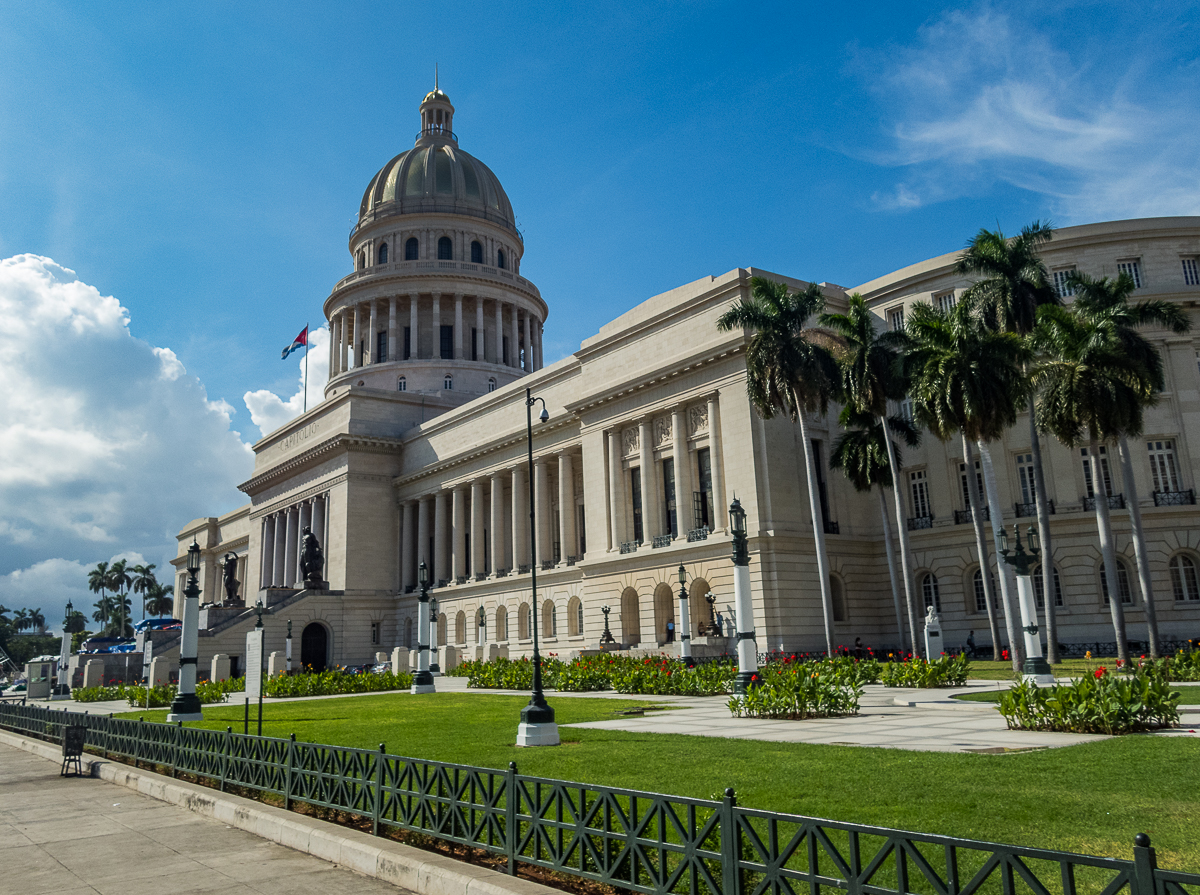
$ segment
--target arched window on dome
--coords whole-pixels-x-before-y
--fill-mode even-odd
[[[488,378],[488,392],[494,392],[497,387],[497,382],[495,378]]]
[[[471,262],[479,264],[483,263],[483,251],[481,243],[478,241],[473,241],[471,244]]]
[[[437,254],[438,260],[453,260],[453,242],[449,237],[444,236],[438,239],[438,247]]]
[[[505,260],[505,254],[503,250],[498,250],[497,255],[497,267],[503,270],[506,266]]]
[[[405,244],[405,261],[419,260],[419,240],[415,237],[410,237]]]
[[[388,259],[389,251],[387,242],[381,242],[378,252],[378,264],[384,264],[388,263]]]
[[[447,374],[444,378],[443,388],[446,390],[453,390],[453,380],[451,375]]]
[[[366,266],[366,255],[364,250],[360,250],[357,254],[356,259],[356,270],[364,270]]]
[[[402,392],[407,390],[407,383],[405,377],[401,376],[398,380],[398,391],[402,391]]]

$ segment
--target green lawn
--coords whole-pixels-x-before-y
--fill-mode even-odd
[[[1101,657],[1090,659],[1066,659],[1059,663],[1051,666],[1054,674],[1058,677],[1078,677],[1093,672],[1098,666],[1104,666],[1111,670],[1116,669],[1116,657]],[[1011,661],[972,660],[970,668],[970,678],[981,680],[1013,680],[1018,676],[1013,671]]]
[[[1194,686],[1182,686],[1178,688],[1180,695],[1179,705],[1200,705],[1200,687]],[[965,694],[953,697],[965,701],[997,703],[1001,692],[997,690]]]
[[[1147,831],[1158,849],[1160,866],[1200,871],[1200,837],[1196,837],[1195,800],[1200,790],[1200,740],[1149,736],[1129,736],[1076,747],[998,755],[925,753],[875,748],[810,745],[562,728],[562,747],[519,750],[514,744],[518,715],[526,697],[442,693],[416,697],[401,693],[264,705],[264,734],[373,749],[383,742],[390,753],[496,768],[515,760],[521,773],[697,797],[717,797],[730,785],[743,805],[862,823],[1128,858],[1135,833]],[[611,718],[615,710],[646,706],[630,700],[552,698],[559,724]],[[241,707],[206,707],[204,727],[241,726]],[[166,712],[152,711],[128,715],[161,721]]]

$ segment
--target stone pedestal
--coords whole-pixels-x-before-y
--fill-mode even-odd
[[[454,669],[458,663],[458,649],[454,646],[448,645],[437,648],[438,662],[441,672],[444,674]]]
[[[152,658],[150,676],[151,682],[154,686],[171,684],[170,677],[173,672],[177,673],[179,668],[178,661],[160,657]]]
[[[547,746],[560,745],[560,739],[557,724],[553,722],[547,723],[523,723],[519,723],[516,745],[520,747]]]
[[[419,651],[415,650],[407,650],[408,663],[407,668],[412,671],[417,670],[419,662]]]
[[[83,674],[83,687],[98,687],[103,685],[104,664],[103,660],[97,659],[89,659],[84,667]]]
[[[391,660],[391,669],[394,675],[409,671],[412,666],[410,663],[411,652],[398,647],[392,651]]]
[[[210,681],[216,682],[228,680],[231,676],[231,661],[229,655],[219,653],[214,655],[211,661]]]
[[[509,654],[508,647],[493,643],[487,646],[487,661],[494,661],[500,658],[508,659]]]
[[[390,657],[388,653],[381,651],[377,651],[375,654],[375,663],[378,664],[388,662],[390,661]]]
[[[273,651],[269,654],[268,661],[268,677],[274,677],[281,674],[286,673],[286,653],[279,651]]]
[[[944,650],[944,643],[941,630],[940,617],[931,606],[925,619],[924,643],[927,661],[934,661],[939,658]]]

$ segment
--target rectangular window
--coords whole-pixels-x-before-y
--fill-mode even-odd
[[[964,509],[970,509],[969,484],[967,476],[967,467],[965,463],[959,463],[960,482],[962,490]],[[983,500],[984,488],[980,461],[976,459],[975,464],[977,483],[977,493],[982,501]]]
[[[478,331],[474,326],[471,330],[471,360],[475,361],[479,360],[478,355]]]
[[[821,442],[813,438],[811,445],[818,486],[822,516],[822,520],[825,530],[828,531],[830,519],[827,491],[827,486],[824,476],[824,465],[822,461]]]
[[[453,325],[440,325],[440,343],[439,347],[440,351],[439,356],[443,359],[451,359],[454,355],[453,349],[454,331]]]
[[[411,342],[411,328],[406,326],[403,331],[403,359],[407,360],[412,357]]]
[[[1135,288],[1141,288],[1143,284],[1140,271],[1140,261],[1136,259],[1121,261],[1117,262],[1118,273],[1123,273],[1128,275],[1133,281]]]
[[[372,645],[378,645],[381,641],[381,622],[376,621],[371,623],[371,641]]]
[[[674,463],[672,458],[662,460],[662,466],[665,504],[669,532],[673,538],[678,538],[678,522],[676,498]]]
[[[710,531],[715,529],[713,511],[711,457],[709,448],[704,448],[697,451],[698,476],[699,490],[694,496],[694,527],[698,529],[707,527]]]
[[[388,361],[388,333],[385,331],[377,333],[376,348],[376,362],[381,363]]]
[[[580,557],[586,553],[586,517],[584,505],[579,505],[577,509],[578,517],[578,548]]]
[[[1029,453],[1017,455],[1016,460],[1019,484],[1021,492],[1021,502],[1028,505],[1036,503],[1036,494],[1033,459],[1033,455]]]
[[[889,328],[893,331],[901,331],[904,327],[904,309],[901,307],[890,310],[888,313]]]
[[[910,422],[913,422],[913,402],[910,396],[906,396],[899,402],[898,409],[898,414],[904,419]]]
[[[1076,267],[1067,268],[1053,271],[1053,286],[1054,290],[1060,298],[1065,298],[1074,294],[1074,287],[1069,284],[1070,276],[1076,272]]]
[[[918,470],[910,473],[910,482],[913,516],[918,518],[930,516],[930,508],[927,477],[925,470]]]
[[[1200,261],[1196,258],[1182,258],[1182,265],[1185,285],[1200,285]]]
[[[1174,449],[1172,440],[1157,440],[1147,442],[1153,480],[1153,490],[1157,492],[1175,492],[1180,490]]]
[[[1086,494],[1088,498],[1097,496],[1093,481],[1090,461],[1087,448],[1082,448],[1081,453],[1083,465]],[[1105,446],[1101,445],[1099,449],[1099,456],[1106,495],[1113,495],[1111,474]]]
[[[948,313],[956,306],[957,300],[954,291],[950,290],[933,296],[935,306],[943,313]]]
[[[642,494],[640,468],[635,467],[630,470],[631,480],[631,501],[633,514],[634,542],[639,544],[643,543]]]

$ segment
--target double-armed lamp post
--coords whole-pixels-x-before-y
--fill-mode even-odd
[[[184,592],[185,597],[180,646],[180,666],[178,687],[167,722],[195,721],[203,719],[200,702],[196,694],[197,664],[198,660],[199,588],[196,577],[200,568],[201,551],[195,539],[187,552],[186,568],[188,577]]]
[[[685,566],[681,563],[678,569],[678,578],[680,585],[679,598],[680,602],[679,613],[680,623],[679,627],[680,633],[680,657],[686,667],[692,668],[696,665],[691,652],[690,617],[687,592],[686,588],[687,576]]]
[[[411,687],[411,694],[435,693],[435,683],[430,668],[430,644],[423,639],[432,634],[435,629],[430,625],[430,607],[428,589],[428,569],[423,559],[418,566],[419,603],[418,610],[418,642],[417,646],[418,656],[418,665]]]
[[[738,671],[733,688],[735,694],[743,694],[757,684],[757,646],[755,638],[750,582],[748,540],[746,514],[739,501],[736,497],[730,506],[729,511],[733,550],[732,560],[734,567],[734,588],[736,612]]]
[[[1013,568],[1016,574],[1019,606],[1023,627],[1026,656],[1022,671],[1023,679],[1042,684],[1054,684],[1053,671],[1043,656],[1039,634],[1038,619],[1034,590],[1031,579],[1031,572],[1036,563],[1039,550],[1034,546],[1037,542],[1037,532],[1031,524],[1026,532],[1029,545],[1028,552],[1023,548],[1019,526],[1014,523],[1015,549],[1010,552],[1006,530],[1001,529],[1001,554],[1005,562]]]

